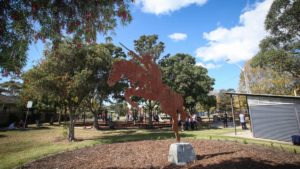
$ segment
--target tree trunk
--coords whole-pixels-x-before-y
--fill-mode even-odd
[[[61,125],[61,121],[62,111],[64,110],[61,110],[59,111],[58,124]]]
[[[151,111],[153,111],[153,107],[152,102],[151,100],[148,100],[149,103],[147,107],[148,107],[149,113],[148,111],[149,115],[149,120],[148,118],[149,122],[150,123],[148,123],[150,128],[154,127],[153,126],[153,121],[152,120],[153,116],[153,112]],[[147,101],[146,102],[147,104]]]
[[[149,109],[149,126],[152,127],[153,127],[153,123],[152,118],[153,114],[152,113],[152,108],[150,104]]]
[[[70,119],[69,124],[68,140],[70,141],[70,142],[75,140],[75,136],[74,121],[74,116],[73,118],[74,112],[73,112],[74,110],[70,108],[69,111],[70,111],[69,114],[69,121]]]
[[[66,120],[67,116],[66,115],[67,111],[67,107],[65,105],[64,112],[64,124],[66,124]]]
[[[83,114],[84,112],[83,117],[83,123],[85,129],[86,127],[86,123],[85,118],[86,120],[86,112],[84,110]]]
[[[49,124],[52,125],[53,125],[54,121],[54,114],[53,114],[50,119],[50,120]]]
[[[92,112],[94,117],[93,126],[94,129],[99,130],[98,117],[96,112]]]
[[[210,123],[210,113],[208,108],[207,113],[207,115]]]

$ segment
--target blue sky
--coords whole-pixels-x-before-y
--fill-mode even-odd
[[[215,79],[215,84],[214,88],[217,90],[231,88],[237,89],[239,81],[240,70],[236,64],[243,66],[244,62],[252,57],[258,50],[258,42],[267,35],[263,23],[266,14],[273,0],[182,0],[136,0],[136,3],[131,7],[133,18],[132,22],[126,26],[118,26],[115,31],[116,35],[112,36],[114,44],[121,42],[133,50],[133,41],[143,35],[158,34],[159,40],[165,43],[165,54],[169,53],[173,55],[177,53],[186,53],[191,55],[196,58],[197,64],[208,68],[209,75]],[[28,70],[33,65],[42,57],[43,49],[44,44],[40,42],[32,44],[28,53],[28,62],[24,70]],[[104,42],[104,37],[98,36],[98,42]],[[227,58],[231,61],[226,62]]]

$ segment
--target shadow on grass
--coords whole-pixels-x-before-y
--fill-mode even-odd
[[[201,126],[197,128],[199,129],[197,130],[201,130],[199,131],[204,130],[218,129],[225,129],[220,127],[214,126],[209,126],[211,127],[207,126]]]
[[[8,137],[6,135],[0,135],[0,138]]]
[[[0,130],[1,132],[12,131],[23,131],[21,132],[25,131],[40,130],[48,130],[53,129],[49,127],[45,127],[41,126],[43,127],[33,127],[23,128],[9,129],[5,128]]]
[[[300,167],[300,163],[290,164],[274,164],[274,162],[265,160],[256,160],[249,158],[232,158],[234,159],[223,161],[219,161],[218,163],[205,165],[205,166],[201,164],[187,166],[184,168],[197,169],[199,168],[204,169],[299,169]],[[182,166],[176,166],[172,164],[169,165],[162,168],[167,169],[173,169],[182,168]]]
[[[52,128],[44,126],[40,126],[42,127],[29,127],[24,129],[20,128],[22,129],[16,129],[20,131],[25,131],[38,130],[51,130]]]
[[[116,130],[105,131],[105,134],[124,134],[122,135],[129,134],[133,134],[139,132],[136,130],[130,130],[126,129],[123,129],[119,130],[116,131]],[[101,131],[103,130],[98,130]]]
[[[151,140],[160,140],[171,139],[175,139],[175,136],[173,132],[154,132],[144,133],[140,133],[136,131],[123,131],[118,133],[120,133],[121,134],[112,135],[108,135],[91,139],[77,139],[77,141],[91,140],[95,140],[105,144],[117,143],[134,141]],[[182,133],[180,134],[181,138],[189,137],[193,137],[196,135],[192,134]]]

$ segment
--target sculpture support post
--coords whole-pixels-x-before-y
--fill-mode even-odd
[[[173,119],[172,123],[173,121],[172,128],[175,134],[176,140],[179,144],[180,140],[180,137],[178,129],[178,120]]]

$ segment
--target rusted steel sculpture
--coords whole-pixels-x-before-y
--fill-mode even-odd
[[[172,128],[175,134],[177,142],[180,142],[180,137],[178,131],[178,117],[179,113],[182,114],[180,118],[184,120],[186,117],[186,113],[183,108],[183,100],[182,96],[171,90],[169,86],[163,84],[160,70],[157,64],[153,60],[152,56],[148,54],[140,56],[129,50],[129,54],[133,58],[129,60],[124,60],[116,61],[113,65],[112,69],[109,75],[108,83],[109,87],[115,85],[115,83],[125,77],[130,83],[130,87],[126,89],[124,94],[126,101],[130,103],[134,107],[138,107],[137,103],[131,100],[131,96],[136,96],[155,101],[157,101],[160,103],[162,111],[167,114],[171,116],[173,120],[172,123]]]

